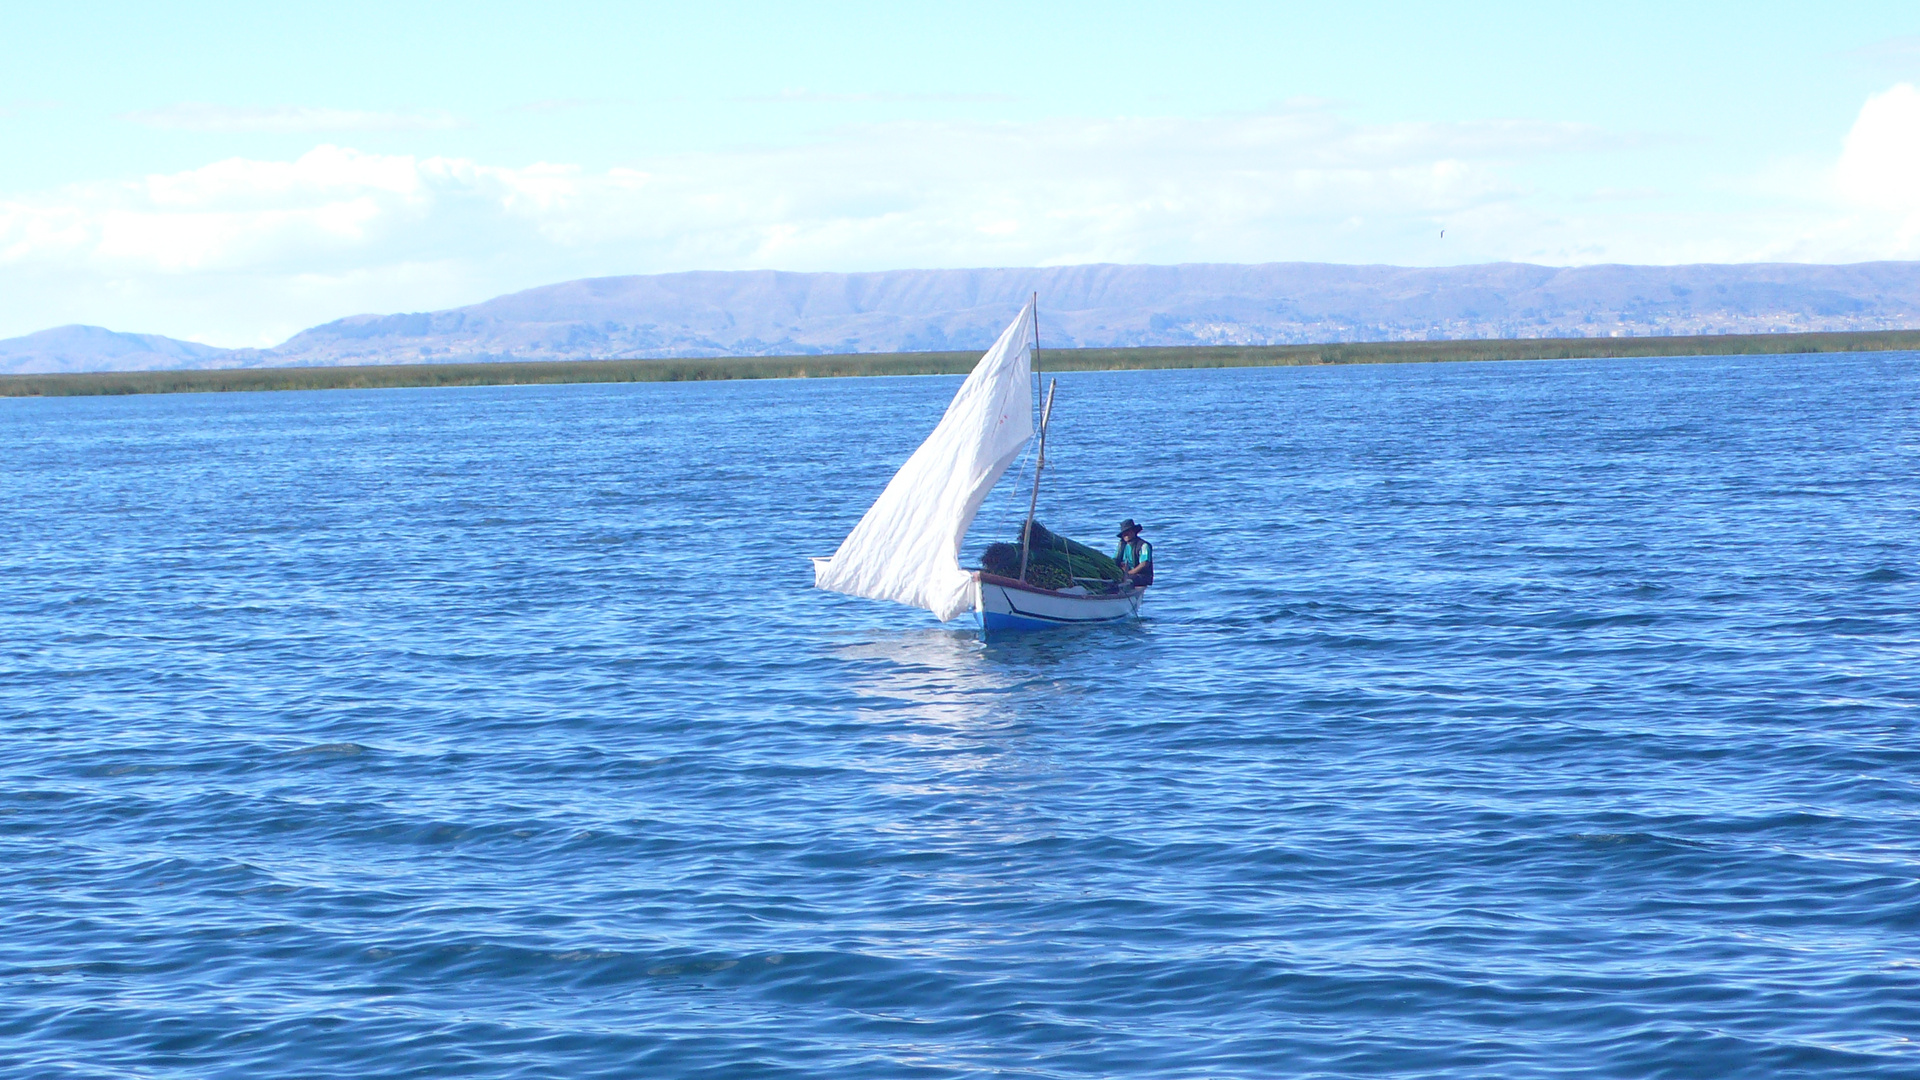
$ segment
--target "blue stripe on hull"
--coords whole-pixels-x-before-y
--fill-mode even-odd
[[[1026,618],[1021,616],[983,611],[979,613],[982,628],[984,632],[1027,631],[1050,629],[1062,626],[1085,625],[1084,623],[1053,622],[1040,619]]]
[[[1073,627],[1095,626],[1124,621],[1134,614],[1129,613],[1102,619],[1078,619],[1074,620],[1037,618],[1011,614],[977,611],[983,634],[991,634],[999,632],[1024,632]]]

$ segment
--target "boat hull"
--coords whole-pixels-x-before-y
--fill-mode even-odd
[[[977,594],[976,607],[982,629],[987,634],[1030,631],[1114,622],[1137,617],[1145,590],[1144,586],[1113,593],[1080,595],[1039,588],[1014,580],[976,571]]]

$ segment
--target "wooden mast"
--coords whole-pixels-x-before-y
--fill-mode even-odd
[[[1030,552],[1031,530],[1037,508],[1037,497],[1041,471],[1044,467],[1046,433],[1058,379],[1049,384],[1042,413],[1038,436],[1038,448],[1029,511],[1021,535],[1021,556],[1018,580],[1025,584]],[[1039,347],[1037,305],[1037,292],[1033,296],[1034,320],[1034,351],[1032,360],[1037,378],[1037,356]]]

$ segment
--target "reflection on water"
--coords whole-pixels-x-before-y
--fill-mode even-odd
[[[832,646],[831,655],[844,662],[850,690],[871,702],[862,711],[890,716],[903,707],[924,720],[971,732],[986,731],[991,725],[1017,722],[1027,704],[1054,698],[1080,699],[1103,690],[1122,690],[1153,656],[1156,636],[1150,624],[1141,621],[1005,635],[983,642],[977,629],[957,629],[962,619],[945,628],[865,632],[857,639]]]
[[[1053,641],[983,644],[977,630],[927,629],[872,633],[832,647],[861,703],[857,711],[875,740],[877,752],[863,757],[863,766],[880,775],[879,791],[927,810],[883,827],[918,850],[965,850],[1038,841],[1054,834],[1058,825],[1034,803],[1035,795],[1059,780],[1059,770],[1046,741],[1031,737],[1037,711],[1066,686],[1052,671],[1086,650],[1079,630]],[[943,873],[944,888],[963,890],[982,884],[973,871]]]

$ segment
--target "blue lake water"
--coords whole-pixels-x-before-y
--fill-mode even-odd
[[[1920,383],[1920,355],[1886,354],[1062,375],[1041,520],[1103,545],[1122,516],[1146,522],[1159,576],[1138,625],[981,644],[965,624],[812,590],[807,555],[828,554],[939,415],[958,380],[929,378],[0,400],[0,1074],[10,1077],[1633,1077],[1920,1076]],[[1024,503],[1006,482],[974,526],[971,549],[1012,535]]]

